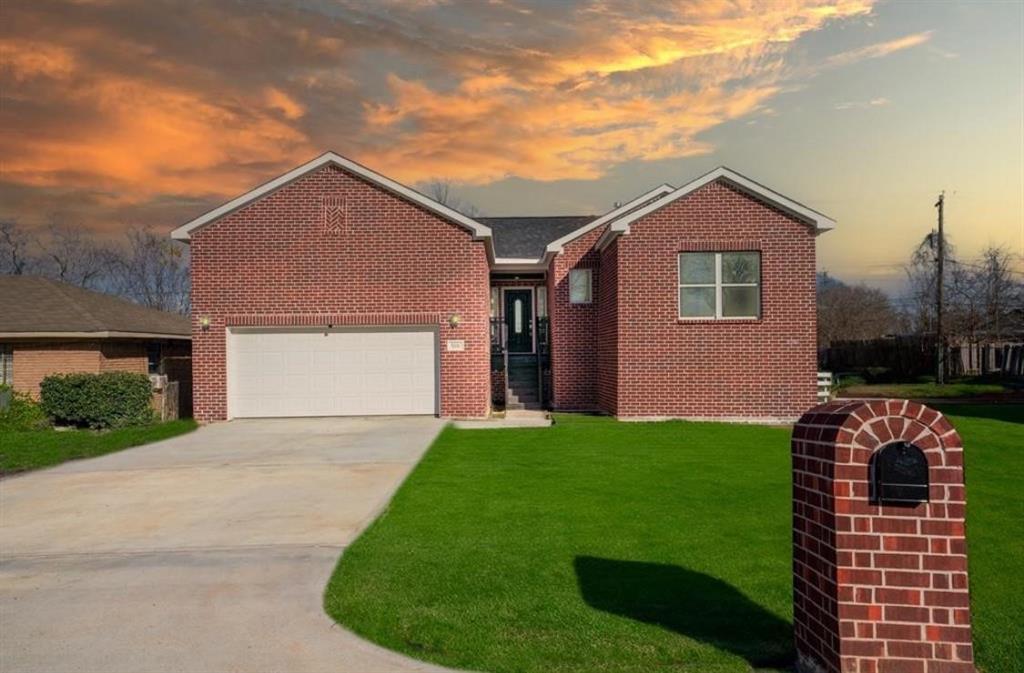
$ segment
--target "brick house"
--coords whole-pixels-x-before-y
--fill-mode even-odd
[[[78,372],[128,371],[142,373],[167,373],[188,388],[190,376],[189,360],[191,336],[190,324],[187,317],[141,306],[119,298],[42,277],[15,275],[0,275],[0,384],[11,385],[15,391],[38,397],[40,383],[47,375]]]
[[[470,218],[338,154],[327,153],[177,228],[172,235],[191,244],[195,412],[205,422],[240,417],[435,413],[445,417],[480,417],[501,406],[601,411],[625,418],[795,419],[816,401],[815,237],[835,224],[830,218],[723,167],[678,187],[662,185],[600,216]]]

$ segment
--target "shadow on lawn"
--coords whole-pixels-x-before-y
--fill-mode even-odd
[[[754,667],[790,668],[794,660],[792,625],[752,601],[731,585],[719,579],[675,565],[615,560],[580,555],[573,561],[583,599],[590,607],[650,624],[654,624],[744,658]]]

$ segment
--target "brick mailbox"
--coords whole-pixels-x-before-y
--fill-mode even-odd
[[[835,673],[963,673],[974,672],[969,603],[962,444],[958,433],[938,411],[904,400],[838,401],[814,407],[801,418],[793,431],[794,627],[799,671]]]

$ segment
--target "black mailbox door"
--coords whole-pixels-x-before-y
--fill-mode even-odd
[[[881,503],[902,503],[909,504],[929,501],[929,473],[927,459],[923,451],[913,444],[901,441],[888,444],[876,452],[872,459],[872,498]]]

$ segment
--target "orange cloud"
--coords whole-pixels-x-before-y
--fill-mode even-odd
[[[664,6],[657,16],[640,15],[618,3],[598,3],[573,17],[573,37],[564,42],[521,50],[509,64],[472,61],[465,64],[459,84],[443,89],[392,75],[388,80],[392,101],[366,104],[365,119],[373,141],[360,155],[366,161],[406,180],[418,181],[441,175],[467,183],[484,183],[514,175],[544,180],[597,178],[621,162],[691,156],[712,149],[698,135],[722,123],[755,112],[780,89],[783,74],[781,56],[787,44],[831,20],[866,14],[872,5],[868,0],[831,3],[780,0],[772,3],[677,3]]]
[[[249,162],[297,161],[316,152],[306,137],[286,122],[301,116],[304,108],[279,89],[268,88],[263,97],[253,100],[208,98],[189,88],[147,80],[112,76],[98,77],[84,69],[70,49],[38,42],[4,41],[3,56],[15,84],[42,77],[60,80],[59,99],[63,107],[76,113],[35,134],[2,134],[0,148],[5,157],[3,181],[38,187],[77,187],[106,192],[108,198],[118,202],[138,202],[162,193],[221,194],[246,188],[254,177],[239,167],[239,156]],[[14,102],[32,102],[15,91],[10,97]]]
[[[0,153],[4,158],[3,184],[38,190],[79,189],[119,203],[145,203],[163,198],[226,197],[331,147],[410,183],[439,176],[480,184],[510,176],[546,180],[598,178],[622,162],[692,156],[713,150],[701,134],[725,122],[767,110],[768,101],[791,82],[784,58],[795,40],[830,23],[869,13],[874,0],[802,0],[633,3],[605,0],[579,6],[523,7],[513,0],[490,3],[467,2],[455,13],[454,2],[391,0],[383,9],[372,3],[340,3],[327,13],[281,5],[257,14],[227,4],[183,5],[172,0],[149,0],[143,13],[129,0],[106,0],[88,5],[38,0],[12,10],[0,37],[4,66],[0,79],[10,120],[0,131]],[[836,55],[829,65],[882,56],[929,39],[923,34]]]
[[[828,66],[842,66],[868,59],[883,57],[924,43],[931,39],[932,35],[931,31],[909,35],[889,41],[870,45],[831,56],[827,61]]]
[[[70,50],[56,45],[33,41],[17,39],[0,40],[0,64],[7,70],[14,83],[20,83],[36,77],[44,77],[62,79],[70,75],[74,67],[74,60]]]

